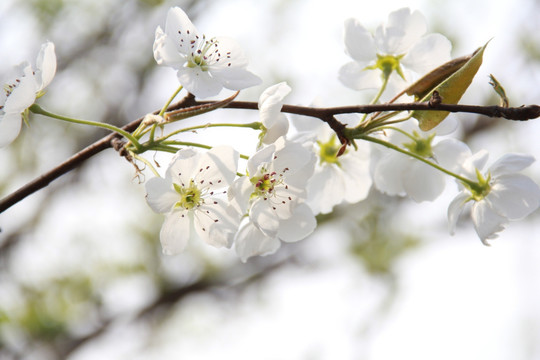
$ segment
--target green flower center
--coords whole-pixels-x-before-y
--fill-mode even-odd
[[[471,198],[475,201],[479,201],[483,199],[490,193],[491,189],[490,180],[491,182],[491,173],[485,179],[478,169],[476,169],[476,173],[478,181],[474,186],[470,185],[464,184],[471,192]]]
[[[174,208],[176,209],[181,208],[186,210],[190,210],[200,205],[204,201],[201,198],[201,191],[197,187],[192,179],[187,187],[174,183],[173,185],[175,190],[180,196],[180,200],[175,203]]]
[[[337,137],[334,133],[328,141],[324,143],[320,141],[316,141],[319,146],[320,165],[323,165],[325,163],[331,164],[335,164],[341,166],[337,156],[337,154],[341,146],[341,144],[337,141]]]
[[[403,143],[403,146],[413,153],[425,158],[429,158],[433,157],[432,145],[431,144],[435,136],[435,132],[426,138],[421,137],[416,131],[413,131],[413,140],[408,143]]]
[[[395,70],[399,75],[401,77],[405,80],[405,77],[402,70],[400,62],[404,55],[383,55],[377,54],[377,59],[376,64],[367,68],[374,69],[380,69],[383,73],[383,77],[388,77]]]

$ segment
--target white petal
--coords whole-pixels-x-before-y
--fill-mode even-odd
[[[342,202],[347,196],[346,190],[343,184],[343,178],[334,164],[328,164],[320,168],[309,180],[307,188],[307,202],[315,214],[323,213],[324,214],[331,212],[334,206]]]
[[[432,201],[438,197],[444,189],[446,181],[445,180],[445,174],[422,162],[414,160],[416,161],[411,162],[409,167],[403,175],[403,183],[405,190],[410,197],[417,202],[428,201]]]
[[[276,148],[276,144],[271,144],[265,147],[258,151],[252,156],[249,159],[247,165],[247,170],[250,177],[257,175],[258,170],[261,165],[265,164],[265,166],[272,161]]]
[[[162,29],[158,27],[155,33],[155,40],[153,45],[153,49],[154,57],[158,65],[170,66],[174,68],[178,69],[182,68],[187,61],[185,55],[181,54],[178,49],[173,39],[165,34]]]
[[[350,18],[345,21],[345,25],[344,40],[347,54],[357,61],[362,62],[376,61],[376,50],[372,34],[363,27],[358,20]]]
[[[278,138],[286,135],[288,131],[289,127],[289,122],[287,118],[284,114],[279,113],[271,120],[272,124],[271,126],[264,125],[268,129],[262,140],[263,144],[271,144],[277,140]],[[271,122],[268,119],[267,122]]]
[[[31,67],[29,65],[24,67],[24,74],[19,79],[16,86],[7,98],[4,105],[3,111],[6,113],[16,113],[20,114],[34,103],[36,98],[37,84]]]
[[[489,202],[485,199],[475,203],[472,208],[471,216],[477,233],[484,244],[489,246],[488,239],[493,239],[498,237],[498,232],[503,231],[508,220],[506,218],[496,213]]]
[[[285,220],[281,220],[278,232],[278,237],[285,242],[295,242],[303,239],[312,233],[316,227],[317,223],[314,215],[309,206],[305,204],[300,204],[294,209],[293,216]]]
[[[493,205],[493,206],[499,214],[511,220],[517,220],[525,217],[537,209],[540,204],[540,189],[537,184],[528,177],[520,174],[509,174],[499,176],[493,184],[490,192],[486,197]]]
[[[258,255],[268,255],[276,252],[280,248],[281,242],[275,237],[270,237],[261,232],[253,223],[248,222],[241,227],[235,238],[235,249],[237,254],[244,263],[250,257]]]
[[[468,146],[464,143],[456,139],[451,138],[442,140],[433,146],[432,150],[435,158],[438,164],[447,169],[451,171],[457,171],[461,166],[467,158],[471,157],[471,152]]]
[[[179,52],[185,55],[189,55],[193,50],[197,48],[200,41],[203,41],[202,36],[200,36],[196,28],[183,10],[178,7],[173,7],[168,12],[166,21],[165,32],[166,34],[176,46]]]
[[[183,67],[178,70],[177,77],[185,89],[199,98],[205,98],[219,94],[223,87],[220,81],[210,76],[210,73],[206,71],[202,71],[200,67]]]
[[[163,253],[167,255],[173,255],[182,252],[186,246],[191,236],[191,222],[190,218],[185,211],[176,211],[166,215],[165,220],[161,228],[160,237]]]
[[[176,202],[180,200],[180,197],[178,193],[172,189],[172,185],[170,180],[164,179],[159,177],[155,177],[145,182],[146,193],[147,191],[146,199],[148,204],[152,209],[154,211],[158,213],[166,213],[171,211]]]
[[[185,148],[178,151],[172,159],[166,172],[166,179],[169,178],[173,182],[179,185],[189,186],[191,179],[193,179],[198,172],[200,168],[199,162],[201,154],[193,149],[189,148]]]
[[[518,172],[530,166],[535,160],[533,156],[525,154],[517,154],[512,153],[504,155],[495,162],[489,167],[489,171],[493,177],[496,177],[503,174],[510,173]]]
[[[45,88],[51,82],[55,75],[56,71],[57,61],[56,63],[55,47],[52,42],[48,42],[43,44],[37,58],[36,63],[36,79],[38,87],[37,92]]]
[[[306,149],[299,143],[290,141],[285,141],[282,143],[276,141],[276,151],[275,151],[272,165],[272,169],[278,173],[283,173],[285,181],[289,184],[299,187],[304,187],[314,170],[314,165],[315,155],[310,151]],[[283,147],[279,146],[283,143]]]
[[[265,200],[262,198],[257,198],[253,203],[250,209],[249,217],[252,222],[264,233],[269,236],[273,237],[277,234],[279,226],[279,219],[276,210],[273,210],[272,205],[269,200]]]
[[[360,142],[357,150],[351,149],[340,159],[344,186],[345,200],[349,203],[355,203],[365,199],[367,197],[373,181],[370,170],[371,147],[365,142]]]
[[[443,64],[451,59],[450,55],[452,46],[449,40],[444,36],[440,34],[429,34],[415,44],[401,61],[401,63],[410,69],[422,75],[430,71]]]
[[[232,184],[236,175],[239,155],[238,152],[229,146],[217,146],[206,152],[201,155],[198,162],[198,168],[194,175],[194,179],[198,183],[204,184],[210,190],[228,187]]]
[[[382,84],[381,76],[381,72],[377,70],[365,70],[365,65],[354,62],[350,62],[341,67],[339,73],[339,80],[346,86],[354,90],[373,89],[379,88]]]
[[[405,190],[403,186],[402,179],[403,174],[405,171],[411,164],[411,159],[399,153],[388,153],[380,159],[376,165],[373,177],[373,181],[378,190],[379,190],[390,195],[394,195],[403,194]]]
[[[22,122],[22,118],[20,113],[8,113],[0,116],[0,148],[4,147],[10,144],[18,135],[20,131]]]
[[[211,199],[205,199],[208,204],[202,205],[196,210],[194,210],[194,228],[199,237],[208,244],[218,248],[223,247],[231,247],[233,239],[239,224],[239,219],[233,219],[227,211],[227,203],[216,198]]]
[[[282,82],[269,87],[263,91],[259,98],[258,105],[261,120],[266,127],[265,121],[266,113],[270,118],[280,112],[282,107],[284,98],[290,93],[292,89],[288,86],[286,82]]]
[[[457,222],[466,202],[470,199],[470,194],[465,191],[462,191],[453,199],[448,208],[447,214],[448,218],[448,222],[449,234],[454,235]]]
[[[250,197],[253,191],[253,186],[247,176],[243,176],[234,181],[234,182],[229,188],[227,192],[228,197],[229,201],[236,211],[243,215],[247,213]]]
[[[421,13],[417,11],[410,13],[409,8],[403,8],[389,14],[388,22],[383,30],[378,28],[375,35],[375,40],[378,48],[385,54],[389,54],[398,55],[406,53],[413,44],[417,42],[426,31],[427,27],[425,19]]]

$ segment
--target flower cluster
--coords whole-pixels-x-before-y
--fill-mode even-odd
[[[42,95],[45,88],[52,80],[56,72],[56,57],[53,43],[49,42],[43,44],[37,58],[35,70],[29,63],[25,62],[19,65],[16,69],[12,79],[4,83],[4,89],[0,93],[0,148],[10,144],[18,135],[21,129],[22,120],[26,113],[27,109],[35,102],[36,98]]]
[[[357,139],[368,140],[385,146],[375,148],[367,141],[358,141],[346,148],[334,129],[320,119],[294,116],[296,135],[289,136],[289,120],[282,112],[284,98],[292,91],[286,83],[280,83],[263,90],[258,103],[260,122],[254,128],[261,130],[257,150],[249,159],[244,173],[238,173],[238,154],[232,147],[220,146],[204,152],[186,148],[177,152],[163,178],[152,178],[146,185],[148,203],[153,210],[166,216],[161,232],[161,242],[165,253],[172,254],[182,251],[190,239],[200,239],[216,247],[234,247],[242,262],[253,256],[273,253],[285,242],[296,242],[309,236],[316,227],[316,215],[330,213],[340,203],[356,203],[365,199],[373,185],[377,190],[392,195],[408,196],[418,202],[435,200],[444,190],[448,174],[458,180],[461,190],[448,208],[449,232],[453,233],[459,216],[465,206],[472,203],[472,220],[482,243],[496,237],[508,221],[523,218],[540,206],[540,187],[529,178],[517,172],[533,163],[532,156],[508,155],[495,162],[485,174],[481,172],[487,159],[487,153],[481,152],[474,155],[466,144],[456,139],[440,136],[449,134],[455,129],[454,122],[448,121],[427,132],[420,130],[416,121],[408,118],[387,120],[396,114],[379,119],[377,113],[368,119],[351,114],[350,130],[368,129]],[[345,45],[347,54],[354,60],[340,68],[339,79],[347,86],[354,89],[380,88],[379,93],[373,102],[377,102],[388,85],[403,87],[413,79],[414,73],[421,75],[449,60],[450,42],[440,34],[425,35],[427,28],[422,14],[404,8],[391,13],[386,25],[380,25],[373,35],[355,19],[345,21]],[[230,39],[218,38],[207,39],[199,33],[181,9],[175,7],[168,12],[165,30],[157,27],[153,53],[158,64],[169,65],[177,70],[180,83],[198,98],[216,95],[223,88],[238,90],[258,84],[260,80],[246,69],[247,61],[237,44]]]
[[[345,20],[345,51],[353,60],[339,69],[338,76],[344,85],[355,90],[379,89],[371,103],[378,104],[390,90],[397,91],[387,105],[407,94],[428,102],[430,109],[417,111],[436,116],[435,122],[411,110],[373,112],[362,117],[349,108],[319,108],[284,105],[285,98],[293,90],[286,82],[280,82],[262,91],[257,103],[232,102],[237,94],[220,101],[197,101],[192,97],[186,97],[186,107],[171,110],[170,103],[183,88],[199,99],[218,95],[223,88],[238,91],[260,84],[261,79],[248,70],[247,57],[235,41],[225,37],[208,37],[199,32],[182,9],[175,7],[168,11],[165,28],[156,28],[153,52],[157,64],[175,68],[180,87],[160,111],[146,116],[133,132],[104,123],[72,119],[45,111],[35,103],[56,73],[56,57],[52,42],[43,43],[34,67],[27,63],[21,64],[0,95],[0,147],[7,145],[19,134],[22,122],[30,111],[61,120],[110,129],[126,139],[117,150],[140,171],[138,161],[144,162],[157,176],[146,182],[146,201],[154,211],[166,215],[159,237],[165,254],[175,254],[184,250],[189,242],[201,240],[214,247],[235,249],[242,262],[253,256],[273,254],[282,244],[299,241],[309,236],[317,226],[316,215],[332,213],[337,205],[357,203],[367,198],[372,188],[389,195],[407,196],[417,202],[434,201],[444,190],[449,176],[458,181],[459,192],[448,208],[448,222],[452,234],[462,211],[469,207],[475,229],[483,244],[496,237],[509,221],[521,219],[540,207],[540,188],[533,180],[519,172],[531,165],[534,159],[529,155],[507,154],[484,171],[488,154],[483,151],[474,154],[464,142],[449,136],[455,128],[449,120],[442,123],[448,113],[433,107],[443,101],[456,104],[480,66],[485,46],[471,55],[449,63],[451,43],[441,34],[427,34],[427,23],[421,13],[404,8],[391,13],[386,24],[379,26],[372,34],[355,19]],[[245,127],[260,131],[257,145],[251,155],[241,155],[231,146],[214,146],[178,139],[182,134],[213,126]],[[259,110],[258,121],[249,124],[219,123],[182,127],[180,120],[228,106]],[[151,150],[175,154],[162,178],[150,162],[139,155]],[[181,127],[167,134],[164,129],[175,120]],[[294,113],[294,133],[285,112]],[[247,160],[245,169],[239,168],[239,158]],[[498,94],[504,94],[499,85]]]

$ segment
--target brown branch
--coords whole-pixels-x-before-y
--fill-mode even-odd
[[[523,121],[538,118],[540,114],[540,106],[536,105],[517,107],[485,106],[450,104],[434,102],[424,102],[420,103],[409,103],[360,105],[339,107],[317,108],[284,104],[282,108],[283,112],[318,118],[328,123],[340,138],[342,144],[347,145],[349,141],[342,132],[346,126],[335,119],[335,115],[351,113],[370,113],[388,111],[410,111],[417,110],[458,112],[479,114],[490,117],[498,117],[512,120]],[[78,166],[89,158],[106,149],[112,147],[111,140],[121,137],[117,134],[110,134],[84,149],[48,172],[35,179],[4,198],[0,202],[0,214],[7,209],[31,194],[45,187],[54,180]],[[167,109],[171,111],[188,107],[213,103],[209,101],[194,101],[193,95],[188,95],[184,99]],[[257,102],[233,101],[224,108],[258,110]],[[140,118],[121,128],[127,131],[134,131],[143,119]]]

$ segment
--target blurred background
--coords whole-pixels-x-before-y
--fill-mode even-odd
[[[458,189],[450,180],[445,192],[436,202],[417,204],[402,198],[390,198],[373,191],[367,200],[353,206],[339,206],[333,214],[319,218],[319,227],[312,236],[296,244],[285,245],[273,256],[253,258],[243,265],[231,250],[218,250],[195,242],[180,256],[162,256],[158,237],[162,216],[153,213],[144,200],[144,184],[140,184],[132,166],[109,149],[0,215],[0,360],[9,359],[302,359],[311,360],[326,359],[540,359],[540,231],[538,210],[522,222],[511,223],[489,249],[480,243],[467,216],[463,217],[455,236],[447,235],[446,208]],[[187,1],[133,0],[3,0],[0,4],[0,78],[4,79],[18,62],[34,60],[43,41],[55,42],[59,71],[39,104],[52,112],[121,126],[161,107],[178,85],[173,69],[157,67],[152,54],[155,27],[164,25],[168,8],[181,5],[202,33],[235,37],[250,57],[250,69],[264,80],[262,85],[242,92],[239,99],[256,101],[265,87],[286,80],[293,89],[286,103],[308,105],[316,99],[324,105],[344,105],[368,102],[374,93],[350,91],[337,81],[337,70],[347,62],[342,37],[344,19],[355,16],[370,30],[387,19],[388,13],[406,5],[425,14],[430,32],[441,32],[453,42],[453,57],[469,54],[491,38],[482,68],[461,103],[497,105],[498,101],[487,80],[490,72],[504,85],[512,106],[540,103],[540,2],[533,0],[457,1],[427,0],[396,1],[298,0],[197,0]],[[11,147],[0,150],[0,196],[5,196],[106,134],[104,131],[34,116]],[[540,158],[540,121],[518,123],[460,114],[458,136],[468,142],[472,150],[489,149],[491,163],[505,152],[526,152]],[[208,129],[192,136],[202,142],[214,144],[232,142],[241,151],[252,154],[258,134],[250,130],[227,132]],[[256,111],[222,110],[189,121],[204,123],[216,120],[256,122]],[[524,172],[540,183],[540,164],[536,163]],[[157,156],[158,163],[166,164],[168,159]]]

